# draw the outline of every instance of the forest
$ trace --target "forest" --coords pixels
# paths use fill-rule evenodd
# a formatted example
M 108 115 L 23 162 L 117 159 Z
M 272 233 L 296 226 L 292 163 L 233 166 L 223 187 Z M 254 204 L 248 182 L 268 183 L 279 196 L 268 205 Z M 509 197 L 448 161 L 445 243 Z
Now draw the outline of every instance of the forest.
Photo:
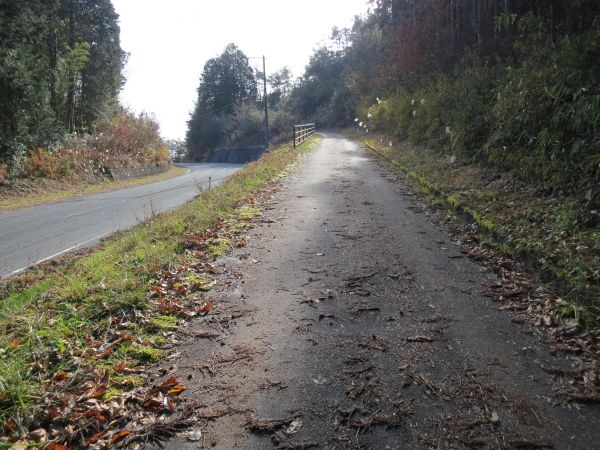
M 363 131 L 382 132 L 466 161 L 480 163 L 501 171 L 512 171 L 551 193 L 569 192 L 587 200 L 591 209 L 598 209 L 600 198 L 598 183 L 600 176 L 600 27 L 599 20 L 600 2 L 588 0 L 372 0 L 370 14 L 356 20 L 350 29 L 333 29 L 329 45 L 316 49 L 303 75 L 293 90 L 290 101 L 294 112 L 300 118 L 316 121 L 321 127 L 346 127 L 360 124 Z
M 137 116 L 120 108 L 118 101 L 118 95 L 124 82 L 122 72 L 127 56 L 120 46 L 120 32 L 118 17 L 110 0 L 0 0 L 0 129 L 0 182 L 26 177 L 75 178 L 82 174 L 102 174 L 106 167 L 124 166 L 168 160 L 168 152 L 158 133 L 158 125 L 153 118 L 145 114 Z

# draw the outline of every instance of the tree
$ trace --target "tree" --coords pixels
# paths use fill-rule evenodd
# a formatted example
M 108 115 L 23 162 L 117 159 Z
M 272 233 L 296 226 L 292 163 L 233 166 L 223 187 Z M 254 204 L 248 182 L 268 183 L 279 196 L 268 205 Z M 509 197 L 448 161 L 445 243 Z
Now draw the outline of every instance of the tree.
M 110 0 L 71 0 L 71 4 L 79 8 L 73 19 L 79 21 L 73 29 L 73 39 L 78 42 L 87 42 L 90 46 L 88 63 L 81 69 L 79 85 L 79 95 L 74 112 L 76 129 L 91 129 L 98 119 L 111 116 L 116 112 L 118 105 L 118 95 L 124 83 L 122 72 L 127 56 L 120 46 L 120 28 L 118 24 L 118 17 Z
M 271 91 L 269 95 L 269 104 L 272 109 L 278 109 L 283 99 L 287 97 L 292 87 L 292 74 L 289 68 L 286 66 L 268 77 L 268 81 L 271 87 Z
M 344 60 L 339 54 L 323 46 L 315 50 L 309 62 L 304 75 L 300 80 L 293 93 L 293 98 L 294 108 L 299 117 L 303 119 L 315 119 L 315 114 L 317 110 L 327 108 L 337 89 L 343 81 L 342 74 L 344 67 Z M 323 116 L 316 119 L 323 120 Z
M 211 59 L 205 64 L 200 80 L 197 102 L 188 124 L 188 130 L 186 136 L 186 143 L 191 156 L 196 157 L 213 149 L 225 140 L 231 140 L 235 130 L 236 120 L 236 109 L 242 105 L 256 102 L 257 96 L 257 83 L 253 69 L 249 64 L 247 56 L 233 44 L 229 44 L 221 55 Z
M 187 149 L 185 143 L 185 141 L 177 139 L 170 139 L 166 140 L 166 144 L 169 150 L 171 157 L 172 161 L 176 163 L 181 163 L 186 159 L 187 153 Z
M 46 37 L 53 18 L 48 14 L 50 2 L 20 1 L 0 2 L 0 159 L 12 165 L 24 155 L 27 149 L 34 148 L 38 143 L 43 142 L 52 134 L 55 115 L 50 102 L 50 84 L 47 76 L 48 58 Z
M 110 117 L 115 114 L 123 79 L 121 75 L 125 54 L 120 47 L 118 19 L 110 0 L 12 0 L 0 2 L 0 104 L 0 159 L 15 165 L 25 152 L 40 147 L 46 147 L 60 140 L 67 132 L 90 131 L 99 117 Z

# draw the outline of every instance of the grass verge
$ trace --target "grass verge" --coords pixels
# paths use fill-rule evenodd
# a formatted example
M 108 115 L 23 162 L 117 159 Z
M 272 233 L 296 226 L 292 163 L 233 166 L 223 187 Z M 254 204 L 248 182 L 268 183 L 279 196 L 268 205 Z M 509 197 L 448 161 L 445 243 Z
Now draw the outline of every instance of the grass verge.
M 426 149 L 418 149 L 406 143 L 392 145 L 388 138 L 356 136 L 361 142 L 386 160 L 389 165 L 434 202 L 473 224 L 486 236 L 486 244 L 500 252 L 525 263 L 542 282 L 547 283 L 565 300 L 564 315 L 578 320 L 585 326 L 594 328 L 600 326 L 600 230 L 597 226 L 583 223 L 580 218 L 585 205 L 573 198 L 565 195 L 553 196 L 539 192 L 535 187 L 521 182 L 507 174 L 499 174 L 473 164 L 465 164 Z
M 53 191 L 22 196 L 12 195 L 6 198 L 0 198 L 0 212 L 8 211 L 18 209 L 50 203 L 82 196 L 107 192 L 161 181 L 180 176 L 186 173 L 187 169 L 180 167 L 172 166 L 169 170 L 161 174 L 117 182 L 107 180 L 96 183 L 77 185 L 75 187 L 70 183 L 48 187 Z
M 261 159 L 246 166 L 214 189 L 203 193 L 194 201 L 174 211 L 165 214 L 109 240 L 96 251 L 51 270 L 46 276 L 23 274 L 10 279 L 0 287 L 1 302 L 0 313 L 0 424 L 6 436 L 22 436 L 33 427 L 50 423 L 55 419 L 53 411 L 69 402 L 61 383 L 68 379 L 69 391 L 76 384 L 85 382 L 85 373 L 105 371 L 104 382 L 96 381 L 96 388 L 82 398 L 105 399 L 140 383 L 135 377 L 124 381 L 122 371 L 154 363 L 163 357 L 164 331 L 173 328 L 178 321 L 157 307 L 150 286 L 159 271 L 163 274 L 186 259 L 190 241 L 198 240 L 200 235 L 212 243 L 211 254 L 216 257 L 226 251 L 227 243 L 206 231 L 235 217 L 243 220 L 260 213 L 243 202 L 277 177 L 285 174 L 297 159 L 311 149 L 319 138 L 314 137 L 298 149 L 284 145 L 267 152 Z M 196 279 L 191 285 L 200 291 L 210 289 L 210 279 Z

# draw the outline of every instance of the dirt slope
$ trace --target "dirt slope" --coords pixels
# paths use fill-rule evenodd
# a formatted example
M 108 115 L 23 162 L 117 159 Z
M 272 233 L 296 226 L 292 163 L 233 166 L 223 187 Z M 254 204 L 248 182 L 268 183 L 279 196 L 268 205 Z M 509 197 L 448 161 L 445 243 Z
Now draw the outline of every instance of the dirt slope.
M 378 448 L 594 448 L 600 441 L 600 410 L 594 405 L 559 404 L 552 391 L 552 375 L 540 369 L 540 362 L 563 368 L 566 363 L 551 356 L 541 334 L 515 322 L 480 292 L 494 275 L 466 258 L 436 215 L 356 144 L 335 135 L 326 135 L 321 144 L 299 164 L 265 208 L 261 224 L 250 232 L 248 246 L 219 261 L 220 266 L 244 276 L 222 280 L 217 295 L 220 305 L 208 325 L 189 325 L 190 336 L 210 329 L 220 334 L 218 339 L 190 339 L 165 367 L 164 375 L 188 380 L 185 394 L 200 420 L 192 443 L 185 433 L 167 443 L 168 448 Z

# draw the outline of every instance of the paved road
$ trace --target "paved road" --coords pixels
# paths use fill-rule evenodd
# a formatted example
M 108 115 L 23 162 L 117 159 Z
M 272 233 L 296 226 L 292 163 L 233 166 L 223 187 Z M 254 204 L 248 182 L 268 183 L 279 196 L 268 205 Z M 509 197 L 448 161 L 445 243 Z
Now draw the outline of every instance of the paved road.
M 199 187 L 207 188 L 208 176 L 212 177 L 212 185 L 216 185 L 224 178 L 239 170 L 244 165 L 209 163 L 203 164 L 182 164 L 191 171 L 182 176 L 159 182 L 106 193 L 93 195 L 16 211 L 0 214 L 0 278 L 77 248 L 91 245 L 116 231 L 125 229 L 149 217 L 155 213 L 172 209 L 192 199 L 199 191 Z
M 176 414 L 192 412 L 197 420 L 192 429 L 202 430 L 203 444 L 187 441 L 184 433 L 166 444 L 168 449 L 289 449 L 312 448 L 341 449 L 404 449 L 449 448 L 508 449 L 521 448 L 592 449 L 600 442 L 600 405 L 563 404 L 554 394 L 555 376 L 541 370 L 539 360 L 551 367 L 569 368 L 569 362 L 550 355 L 541 333 L 512 321 L 510 313 L 479 293 L 496 275 L 463 255 L 464 248 L 444 225 L 443 218 L 393 175 L 381 169 L 369 154 L 354 143 L 335 135 L 327 135 L 282 183 L 281 189 L 259 205 L 265 213 L 248 234 L 246 245 L 216 263 L 220 275 L 211 296 L 218 304 L 207 320 L 193 322 L 185 331 L 190 340 L 176 349 L 164 365 L 164 377 L 180 379 L 186 388 Z M 205 339 L 210 330 L 217 338 Z

